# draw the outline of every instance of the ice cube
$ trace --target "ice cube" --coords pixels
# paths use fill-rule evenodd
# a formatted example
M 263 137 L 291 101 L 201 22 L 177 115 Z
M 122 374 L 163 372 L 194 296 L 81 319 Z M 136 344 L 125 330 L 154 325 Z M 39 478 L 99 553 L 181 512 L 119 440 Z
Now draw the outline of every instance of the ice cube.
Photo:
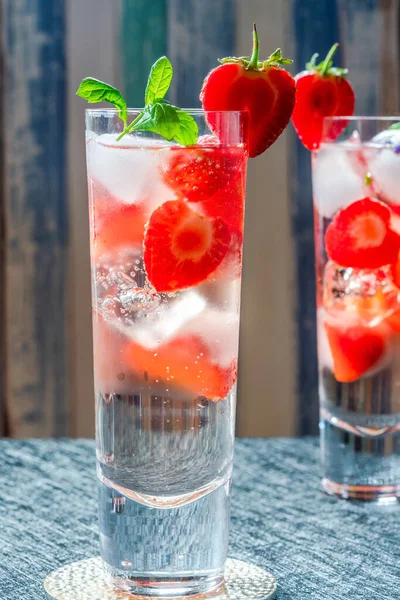
M 319 214 L 324 217 L 332 218 L 337 211 L 364 197 L 369 194 L 365 186 L 364 173 L 368 172 L 365 167 L 361 149 L 353 143 L 322 146 L 318 153 L 313 154 L 313 188 L 314 202 Z
M 88 169 L 90 177 L 96 180 L 118 201 L 125 204 L 144 203 L 149 204 L 149 212 L 153 210 L 164 201 L 174 199 L 175 195 L 171 188 L 164 184 L 160 176 L 159 164 L 165 154 L 161 149 L 170 145 L 157 141 L 156 146 L 154 141 L 127 136 L 118 143 L 115 135 L 105 134 L 98 137 L 90 143 L 90 148 L 88 152 Z
M 143 270 L 138 266 L 139 260 L 127 252 L 119 264 L 107 262 L 97 266 L 95 273 L 95 304 L 94 309 L 109 323 L 114 324 L 118 321 L 124 325 L 132 325 L 145 314 L 150 314 L 158 308 L 161 302 L 161 296 L 146 282 Z
M 237 358 L 239 331 L 239 317 L 237 312 L 225 312 L 208 306 L 204 297 L 192 290 L 183 293 L 175 300 L 169 300 L 168 304 L 161 303 L 155 311 L 143 318 L 136 321 L 133 327 L 129 327 L 120 320 L 115 323 L 120 332 L 142 346 L 150 350 L 155 350 L 179 337 L 194 336 L 200 337 L 211 353 L 211 360 L 223 368 L 231 366 L 232 361 Z
M 222 368 L 227 368 L 231 366 L 233 360 L 237 359 L 239 334 L 239 317 L 238 312 L 228 312 L 210 308 L 207 308 L 197 317 L 193 319 L 187 324 L 182 333 L 196 335 L 201 338 L 211 353 L 211 360 L 217 364 Z
M 381 132 L 375 136 L 372 140 L 372 144 L 375 145 L 386 146 L 394 148 L 400 146 L 400 129 L 390 129 L 390 128 Z
M 396 205 L 400 205 L 400 130 L 387 130 L 382 132 L 373 138 L 369 147 L 369 154 L 368 158 L 369 170 L 380 195 L 388 202 Z
M 360 323 L 373 326 L 378 324 L 393 313 L 398 306 L 399 296 L 399 290 L 394 284 L 390 274 L 390 267 L 383 267 L 375 270 L 346 268 L 340 266 L 330 260 L 324 269 L 323 294 L 323 304 L 326 312 L 338 316 L 344 311 L 349 315 L 355 316 Z
M 161 304 L 153 315 L 148 315 L 146 319 L 141 319 L 134 327 L 125 329 L 124 333 L 134 341 L 149 349 L 155 349 L 161 344 L 165 344 L 184 331 L 187 324 L 194 318 L 202 313 L 206 306 L 206 299 L 194 291 L 187 291 L 173 300 L 169 299 L 168 304 Z

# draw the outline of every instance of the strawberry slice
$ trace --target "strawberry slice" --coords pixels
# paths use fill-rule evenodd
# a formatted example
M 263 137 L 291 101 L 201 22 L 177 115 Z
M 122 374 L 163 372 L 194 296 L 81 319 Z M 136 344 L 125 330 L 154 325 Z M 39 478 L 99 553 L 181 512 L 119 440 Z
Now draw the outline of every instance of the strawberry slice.
M 230 233 L 234 236 L 241 242 L 243 238 L 244 218 L 244 179 L 239 177 L 224 188 L 219 191 L 206 201 L 202 203 L 202 209 L 205 214 L 211 217 L 220 217 L 228 227 Z
M 164 181 L 180 195 L 189 201 L 196 202 L 206 200 L 225 186 L 239 173 L 243 172 L 245 167 L 245 155 L 243 149 L 234 149 L 215 147 L 201 148 L 171 149 L 168 159 L 161 166 Z
M 340 265 L 347 267 L 375 269 L 396 262 L 400 245 L 400 238 L 391 228 L 391 213 L 389 208 L 381 202 L 367 197 L 353 203 L 338 213 L 328 227 L 325 234 L 325 244 L 328 257 Z
M 324 133 L 327 139 L 332 140 L 337 138 L 347 124 L 346 119 L 336 121 L 331 127 L 329 131 L 324 130 L 324 117 L 354 115 L 355 95 L 351 85 L 346 78 L 348 70 L 332 66 L 332 58 L 338 47 L 338 44 L 334 44 L 323 62 L 317 65 L 316 60 L 319 54 L 315 54 L 306 66 L 306 70 L 301 72 L 295 77 L 297 90 L 296 101 L 292 116 L 292 121 L 300 140 L 308 150 L 318 149 Z
M 228 367 L 221 367 L 212 361 L 210 351 L 208 347 L 201 338 L 195 335 L 178 337 L 168 343 L 151 350 L 133 342 L 127 346 L 124 352 L 124 358 L 145 384 L 154 385 L 159 388 L 162 381 L 168 394 L 169 389 L 178 386 L 194 397 L 203 396 L 212 400 L 224 399 L 234 384 L 237 378 L 237 363 L 235 359 Z
M 228 228 L 221 218 L 208 218 L 192 210 L 186 201 L 166 201 L 152 213 L 146 231 L 144 243 L 144 262 L 149 280 L 158 292 L 169 292 L 193 286 L 205 280 L 219 265 L 229 250 L 231 238 Z
M 293 110 L 295 99 L 295 83 L 293 77 L 281 66 L 293 62 L 282 57 L 281 49 L 276 50 L 265 62 L 259 61 L 259 43 L 256 27 L 254 24 L 253 45 L 253 53 L 251 58 L 242 57 L 238 58 L 230 57 L 221 60 L 222 65 L 211 71 L 204 81 L 200 96 L 205 111 L 248 111 L 248 148 L 250 157 L 254 157 L 264 152 L 279 136 L 286 127 L 289 121 Z M 228 133 L 223 131 L 217 117 L 211 113 L 207 117 L 211 129 L 216 132 L 222 143 Z
M 399 333 L 400 331 L 400 309 L 398 309 L 385 320 L 385 323 L 390 327 L 393 332 Z
M 120 249 L 140 246 L 143 242 L 145 226 L 145 217 L 140 206 L 134 204 L 120 207 L 119 210 L 106 214 L 98 214 L 96 207 L 94 210 L 94 247 L 96 256 L 100 256 Z
M 381 326 L 373 327 L 368 327 L 361 325 L 336 324 L 325 322 L 324 324 L 333 358 L 334 368 L 334 373 L 336 380 L 343 383 L 355 381 L 375 366 L 382 357 L 387 349 L 388 339 L 387 329 Z
M 400 289 L 400 253 L 399 253 L 396 258 L 396 259 L 391 266 L 391 276 L 396 287 Z

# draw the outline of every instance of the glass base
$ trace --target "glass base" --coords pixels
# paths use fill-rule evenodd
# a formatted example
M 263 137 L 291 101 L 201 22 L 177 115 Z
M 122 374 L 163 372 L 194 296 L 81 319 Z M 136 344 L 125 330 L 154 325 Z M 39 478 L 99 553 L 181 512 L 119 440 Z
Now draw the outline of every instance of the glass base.
M 321 433 L 321 448 L 323 472 L 322 486 L 328 494 L 351 500 L 390 502 L 395 502 L 400 499 L 400 433 L 398 429 L 378 427 L 370 427 L 362 430 L 354 424 L 355 416 L 344 420 L 342 413 L 339 417 L 323 409 L 321 413 L 320 429 Z
M 329 494 L 348 500 L 371 501 L 376 501 L 382 503 L 387 503 L 400 501 L 400 486 L 395 485 L 381 486 L 362 486 L 350 485 L 331 481 L 323 477 L 322 482 L 323 490 Z
M 49 574 L 44 581 L 44 586 L 48 596 L 57 600 L 112 600 L 127 600 L 137 598 L 137 592 L 133 595 L 107 585 L 104 564 L 100 557 L 96 557 L 69 564 Z M 276 596 L 276 582 L 273 576 L 262 568 L 245 562 L 228 558 L 224 575 L 225 581 L 218 587 L 216 575 L 212 583 L 210 576 L 207 582 L 200 582 L 200 576 L 196 578 L 200 590 L 201 585 L 217 585 L 215 589 L 205 593 L 193 594 L 182 596 L 185 591 L 183 587 L 190 588 L 193 593 L 194 589 L 189 583 L 188 578 L 175 581 L 179 588 L 179 599 L 202 600 L 208 599 L 221 600 L 274 600 Z M 151 597 L 161 599 L 161 588 L 154 589 L 156 581 L 151 581 L 152 588 L 148 586 L 149 582 L 142 579 L 138 582 L 141 590 L 141 598 Z M 169 579 L 167 593 L 174 593 Z M 163 599 L 173 600 L 174 596 L 164 594 Z M 129 579 L 129 584 L 134 583 Z M 125 572 L 123 579 L 127 577 Z M 195 582 L 192 576 L 191 581 Z M 165 594 L 165 585 L 163 592 Z
M 134 597 L 164 598 L 162 599 L 190 598 L 191 596 L 200 595 L 205 598 L 211 598 L 219 595 L 223 589 L 224 585 L 224 579 L 223 574 L 211 576 L 195 576 L 179 577 L 172 575 L 168 578 L 165 573 L 159 575 L 155 574 L 150 577 L 127 577 L 125 573 L 119 573 L 107 565 L 103 565 L 105 572 L 107 585 L 116 590 L 122 591 L 129 594 Z

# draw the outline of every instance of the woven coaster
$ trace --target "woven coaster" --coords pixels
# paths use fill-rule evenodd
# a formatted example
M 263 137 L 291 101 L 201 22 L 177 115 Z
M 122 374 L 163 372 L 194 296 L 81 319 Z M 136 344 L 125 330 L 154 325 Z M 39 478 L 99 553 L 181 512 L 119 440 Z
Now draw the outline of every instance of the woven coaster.
M 113 590 L 106 585 L 100 556 L 69 564 L 49 574 L 44 581 L 44 587 L 49 596 L 57 600 L 128 600 L 132 598 L 149 600 L 149 598 L 130 595 L 126 593 Z M 276 598 L 276 581 L 272 575 L 260 567 L 238 560 L 228 559 L 225 572 L 225 590 L 211 596 L 215 600 L 272 600 Z M 204 598 L 206 596 L 190 596 L 191 600 Z M 161 597 L 156 600 L 163 600 Z

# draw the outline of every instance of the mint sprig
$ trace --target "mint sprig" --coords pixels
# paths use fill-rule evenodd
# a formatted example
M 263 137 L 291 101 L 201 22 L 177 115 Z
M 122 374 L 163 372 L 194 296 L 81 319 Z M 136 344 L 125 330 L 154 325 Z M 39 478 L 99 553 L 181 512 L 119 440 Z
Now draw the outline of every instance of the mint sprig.
M 193 117 L 181 109 L 167 102 L 164 98 L 170 86 L 173 75 L 173 66 L 167 57 L 163 56 L 155 62 L 151 69 L 145 92 L 145 107 L 131 123 L 127 125 L 127 104 L 121 93 L 115 88 L 101 81 L 91 78 L 84 79 L 78 89 L 77 94 L 90 102 L 100 102 L 104 100 L 110 102 L 120 111 L 119 115 L 124 124 L 123 132 L 117 137 L 117 141 L 121 140 L 124 136 L 135 131 L 151 131 L 160 135 L 168 141 L 174 140 L 181 145 L 187 146 L 196 144 L 198 137 L 198 127 Z
M 97 79 L 88 77 L 88 78 L 83 79 L 76 93 L 79 96 L 85 99 L 90 103 L 96 103 L 104 101 L 112 103 L 116 108 L 120 110 L 120 117 L 126 126 L 127 120 L 127 105 L 125 100 L 121 94 L 117 89 L 110 85 Z
M 167 57 L 163 56 L 154 63 L 151 69 L 148 80 L 145 93 L 145 104 L 147 105 L 164 98 L 170 86 L 173 75 L 173 68 L 171 63 Z
M 387 129 L 392 130 L 400 130 L 400 122 L 398 122 L 393 124 Z

